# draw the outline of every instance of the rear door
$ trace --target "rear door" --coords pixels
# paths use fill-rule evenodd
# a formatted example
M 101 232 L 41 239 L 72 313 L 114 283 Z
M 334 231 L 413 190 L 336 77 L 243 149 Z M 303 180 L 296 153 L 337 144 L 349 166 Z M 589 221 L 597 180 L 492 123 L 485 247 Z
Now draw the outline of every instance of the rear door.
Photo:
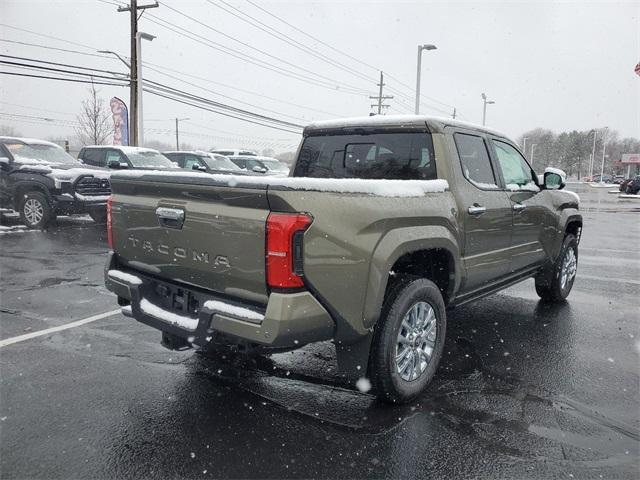
M 515 146 L 504 139 L 492 138 L 491 143 L 504 184 L 510 201 L 513 214 L 513 231 L 511 245 L 511 268 L 514 272 L 538 265 L 545 260 L 545 253 L 541 242 L 547 211 L 540 190 L 534 180 L 535 174 L 525 159 Z
M 462 293 L 467 293 L 484 287 L 510 273 L 510 261 L 508 251 L 511 245 L 512 221 L 511 204 L 507 195 L 502 188 L 499 177 L 491 160 L 486 138 L 477 132 L 457 130 L 453 136 L 462 176 L 455 189 L 464 231 L 464 263 L 466 271 L 466 277 L 461 287 Z

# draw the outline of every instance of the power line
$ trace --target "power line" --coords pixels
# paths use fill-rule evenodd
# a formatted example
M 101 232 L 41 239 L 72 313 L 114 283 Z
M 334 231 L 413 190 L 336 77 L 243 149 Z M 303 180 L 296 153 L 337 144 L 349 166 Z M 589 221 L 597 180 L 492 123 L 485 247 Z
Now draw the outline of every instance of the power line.
M 312 75 L 316 76 L 326 81 L 333 83 L 342 83 L 336 81 L 336 80 L 308 69 L 304 68 L 297 64 L 283 59 L 279 56 L 270 54 L 270 53 L 255 46 L 240 40 L 219 30 L 214 28 L 207 24 L 172 7 L 165 2 L 161 4 L 168 9 L 224 37 L 271 58 Z M 359 90 L 359 88 L 351 85 L 343 84 L 347 87 L 355 90 Z M 155 15 L 154 18 L 158 18 Z
M 332 83 L 284 68 L 280 66 L 264 61 L 240 51 L 213 41 L 207 38 L 193 32 L 186 33 L 185 29 L 154 15 L 148 15 L 148 21 L 180 35 L 195 41 L 208 47 L 244 61 L 248 62 L 276 73 L 285 76 L 316 85 L 334 91 L 358 95 L 366 93 L 364 90 L 357 90 L 351 87 L 342 88 L 335 82 Z M 315 76 L 319 76 L 313 72 Z
M 340 54 L 364 66 L 377 71 L 380 69 L 349 54 L 312 35 L 278 16 L 250 0 L 246 1 L 259 10 L 309 38 L 321 44 L 335 52 Z M 387 73 L 387 77 L 396 81 L 398 84 L 403 86 L 413 93 L 413 87 L 410 86 L 402 82 L 393 76 Z M 397 94 L 402 95 L 411 100 L 411 98 L 406 94 L 401 92 L 397 89 L 389 87 L 389 90 Z M 453 106 L 430 97 L 425 97 L 436 103 L 453 108 Z M 211 4 L 212 0 L 206 0 Z M 228 4 L 223 1 L 223 3 Z
M 303 44 L 275 28 L 270 26 L 223 0 L 219 1 L 228 7 L 228 9 L 210 0 L 206 1 L 216 7 L 268 34 L 269 35 L 282 41 L 307 54 L 317 58 L 335 67 L 353 75 L 370 83 L 374 80 L 372 78 L 317 51 Z M 239 15 L 229 10 L 232 9 L 239 13 Z M 240 17 L 242 15 L 247 18 Z
M 185 33 L 185 29 L 174 24 L 155 15 L 148 15 L 150 21 L 181 35 L 196 41 L 194 38 L 189 37 L 189 35 L 197 37 L 206 42 L 209 47 L 223 52 L 230 56 L 244 60 L 282 75 L 299 77 L 317 85 L 334 90 L 357 94 L 366 94 L 367 92 L 359 87 L 344 84 L 340 86 L 341 82 L 308 69 L 299 66 L 294 63 L 284 60 L 276 55 L 271 54 L 254 46 L 236 39 L 190 16 L 176 10 L 172 9 L 189 19 L 211 30 L 237 42 L 268 57 L 307 73 L 314 76 L 310 77 L 305 74 L 299 73 L 265 61 L 235 49 L 209 39 L 193 32 Z M 159 21 L 167 25 L 156 23 Z M 170 8 L 167 5 L 163 3 L 165 7 Z M 270 68 L 265 67 L 266 64 Z
M 144 91 L 151 94 L 181 103 L 187 105 L 204 110 L 220 114 L 221 115 L 237 119 L 251 123 L 295 134 L 299 134 L 301 132 L 283 128 L 276 126 L 255 121 L 242 117 L 237 116 L 224 112 L 183 100 L 175 98 L 144 87 Z
M 100 58 L 111 59 L 112 57 L 105 55 L 94 53 L 81 52 L 77 50 L 64 49 L 26 42 L 17 41 L 6 39 L 0 39 L 0 42 L 4 42 L 9 43 L 21 45 L 41 48 L 51 50 L 78 54 L 87 56 L 91 56 Z
M 79 83 L 94 84 L 99 85 L 122 86 L 129 86 L 125 84 L 112 83 L 100 81 L 96 81 L 58 77 L 40 75 L 21 73 L 16 72 L 0 71 L 0 74 L 5 75 L 27 77 L 44 79 L 64 81 Z
M 280 99 L 220 82 L 203 77 L 186 73 L 172 68 L 145 61 L 141 63 L 148 69 L 160 74 L 184 83 L 190 84 L 179 77 L 167 74 L 165 71 L 173 72 L 179 74 L 183 77 L 187 77 L 195 79 L 199 81 L 221 86 L 247 94 L 257 96 L 288 105 L 300 108 L 304 110 L 309 110 L 331 116 L 339 117 L 338 114 L 307 106 L 300 105 L 286 100 Z M 63 49 L 34 43 L 22 42 L 4 39 L 0 39 L 0 42 L 5 42 L 33 47 L 58 51 L 113 60 L 114 57 L 107 55 L 95 54 L 83 52 L 77 50 Z M 123 55 L 123 58 L 128 59 L 129 57 Z
M 78 69 L 82 70 L 93 71 L 103 73 L 108 73 L 112 75 L 127 75 L 120 72 L 117 72 L 101 69 L 92 68 L 88 67 L 48 61 L 30 58 L 26 57 L 22 57 L 0 54 L 0 57 L 33 62 L 66 67 Z
M 263 122 L 268 122 L 291 128 L 302 128 L 302 125 L 297 124 L 246 110 L 199 96 L 161 83 L 150 80 L 147 80 L 143 83 L 150 88 L 158 90 L 204 104 L 232 112 L 237 115 L 252 117 Z M 55 71 L 56 73 L 69 74 L 82 77 L 96 78 L 104 78 L 100 75 L 96 75 L 92 73 L 76 72 L 71 70 L 51 67 L 40 65 L 32 65 L 24 63 L 0 60 L 0 64 L 7 64 L 15 68 L 28 68 L 49 71 Z M 49 64 L 64 66 L 71 68 L 77 68 L 78 66 L 38 60 L 24 57 L 19 57 L 32 62 L 42 62 Z M 99 71 L 99 69 L 89 69 Z M 110 79 L 110 77 L 104 77 Z
M 194 87 L 234 101 L 243 104 L 247 105 L 251 107 L 263 110 L 280 115 L 280 116 L 292 118 L 298 120 L 306 121 L 303 118 L 290 115 L 280 112 L 272 110 L 252 104 L 248 102 L 231 97 L 191 82 L 182 79 L 176 76 L 168 74 L 163 74 L 168 77 L 182 82 L 186 84 Z M 162 71 L 154 68 L 147 67 L 147 69 L 151 70 L 158 73 L 163 73 Z

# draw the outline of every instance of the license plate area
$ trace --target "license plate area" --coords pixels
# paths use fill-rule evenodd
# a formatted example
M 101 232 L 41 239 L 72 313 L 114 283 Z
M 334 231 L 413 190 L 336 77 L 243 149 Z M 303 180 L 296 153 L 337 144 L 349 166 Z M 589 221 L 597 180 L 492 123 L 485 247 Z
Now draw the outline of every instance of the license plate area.
M 182 315 L 197 318 L 201 303 L 204 301 L 199 295 L 190 290 L 174 285 L 154 280 L 149 281 L 147 294 L 148 300 L 166 310 Z

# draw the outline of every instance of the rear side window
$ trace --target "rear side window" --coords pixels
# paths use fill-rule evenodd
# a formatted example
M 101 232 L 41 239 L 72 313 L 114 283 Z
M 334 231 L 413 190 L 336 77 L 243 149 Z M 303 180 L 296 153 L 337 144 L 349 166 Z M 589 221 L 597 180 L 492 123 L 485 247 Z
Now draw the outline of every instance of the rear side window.
M 483 138 L 478 136 L 466 134 L 456 133 L 454 137 L 464 176 L 472 183 L 479 188 L 484 189 L 499 189 L 491 163 L 487 148 Z
M 102 149 L 85 149 L 82 154 L 81 158 L 85 164 L 96 166 L 100 166 L 104 167 L 106 165 L 105 158 L 105 151 Z
M 301 177 L 330 178 L 395 179 L 407 180 L 412 179 L 436 179 L 437 175 L 431 135 L 425 132 L 397 133 L 386 133 L 330 135 L 309 136 L 305 138 L 296 165 L 294 176 Z

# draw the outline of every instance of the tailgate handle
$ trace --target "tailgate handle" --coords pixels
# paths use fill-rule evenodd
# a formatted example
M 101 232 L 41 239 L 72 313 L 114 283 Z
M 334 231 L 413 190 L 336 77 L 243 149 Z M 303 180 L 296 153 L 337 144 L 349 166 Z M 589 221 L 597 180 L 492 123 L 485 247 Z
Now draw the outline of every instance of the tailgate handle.
M 184 223 L 185 215 L 184 210 L 180 209 L 171 208 L 165 207 L 158 207 L 156 210 L 156 215 L 157 215 L 160 226 L 177 229 L 182 229 Z

